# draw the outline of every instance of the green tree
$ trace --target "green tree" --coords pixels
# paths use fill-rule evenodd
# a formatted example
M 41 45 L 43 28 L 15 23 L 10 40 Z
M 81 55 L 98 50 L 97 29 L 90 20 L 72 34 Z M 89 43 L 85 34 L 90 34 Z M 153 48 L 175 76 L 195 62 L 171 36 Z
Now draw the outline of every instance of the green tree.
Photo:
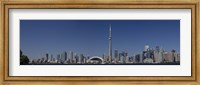
M 25 55 L 23 55 L 23 53 L 20 49 L 20 65 L 25 65 L 29 64 L 29 58 Z

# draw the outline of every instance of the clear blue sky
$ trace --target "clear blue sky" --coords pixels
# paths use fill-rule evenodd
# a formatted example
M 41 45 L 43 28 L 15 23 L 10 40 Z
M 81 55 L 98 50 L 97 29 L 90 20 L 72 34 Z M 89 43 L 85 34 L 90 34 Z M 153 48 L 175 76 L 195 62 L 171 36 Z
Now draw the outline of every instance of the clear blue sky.
M 113 25 L 112 26 L 113 51 L 114 53 L 114 49 L 118 49 L 120 53 L 122 50 L 127 51 L 129 56 L 131 56 L 134 54 L 141 53 L 144 49 L 144 45 L 146 44 L 150 45 L 151 48 L 155 48 L 155 46 L 159 46 L 163 48 L 168 51 L 174 49 L 180 52 L 180 20 L 20 20 L 20 48 L 26 56 L 27 54 L 30 59 L 40 58 L 38 57 L 44 57 L 46 53 L 53 54 L 54 58 L 58 54 L 62 53 L 65 51 L 70 52 L 68 51 L 73 51 L 79 54 L 83 53 L 85 55 L 95 56 L 100 56 L 104 53 L 108 56 L 108 42 L 109 24 Z

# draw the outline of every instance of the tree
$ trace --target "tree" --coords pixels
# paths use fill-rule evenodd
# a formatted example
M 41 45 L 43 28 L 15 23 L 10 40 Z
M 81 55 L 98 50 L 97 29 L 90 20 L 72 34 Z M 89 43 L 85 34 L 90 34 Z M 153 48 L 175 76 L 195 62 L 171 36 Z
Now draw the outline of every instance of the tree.
M 23 53 L 20 49 L 20 65 L 25 65 L 29 64 L 29 58 L 25 55 L 23 55 Z

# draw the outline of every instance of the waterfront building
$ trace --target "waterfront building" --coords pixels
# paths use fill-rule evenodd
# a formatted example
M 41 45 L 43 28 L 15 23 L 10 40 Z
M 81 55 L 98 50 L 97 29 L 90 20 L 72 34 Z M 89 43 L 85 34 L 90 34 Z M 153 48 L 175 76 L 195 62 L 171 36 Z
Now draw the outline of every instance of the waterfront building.
M 141 58 L 140 60 L 140 54 L 136 54 L 138 55 L 135 55 L 135 61 L 136 63 L 140 63 Z
M 157 47 L 156 45 L 156 50 L 154 52 L 154 62 L 157 63 L 161 63 L 163 60 L 163 52 L 158 45 Z
M 102 57 L 104 62 L 107 62 L 107 58 L 105 54 L 103 54 Z
M 51 61 L 53 61 L 53 54 L 51 54 L 50 62 Z
M 154 54 L 154 62 L 157 63 L 161 63 L 163 59 L 161 58 L 163 57 L 161 52 L 159 52 L 155 51 Z
M 119 55 L 122 57 L 122 63 L 127 63 L 128 62 L 128 58 L 126 57 L 128 57 L 128 53 L 124 51 L 121 51 L 123 52 Z
M 164 52 L 163 55 L 163 62 L 173 62 L 174 60 L 173 53 L 171 52 Z
M 180 62 L 180 54 L 178 53 L 175 54 L 175 58 L 176 60 L 174 61 L 179 62 Z
M 129 62 L 128 61 L 128 52 L 125 52 L 125 56 L 124 54 L 125 58 L 125 63 Z
M 115 63 L 118 63 L 119 59 L 119 58 L 118 54 L 119 56 L 118 51 L 116 48 L 114 52 L 115 56 L 114 54 L 115 58 L 114 57 Z
M 49 55 L 50 54 L 46 53 L 46 60 L 45 58 L 44 63 L 47 63 L 49 59 Z
M 144 60 L 143 54 L 139 54 L 140 60 L 139 64 L 140 63 L 143 63 L 143 58 Z
M 57 63 L 60 63 L 61 61 L 61 57 L 59 53 L 57 56 Z
M 118 63 L 122 63 L 122 53 L 119 53 L 119 58 Z
M 83 54 L 80 54 L 80 56 L 78 56 L 78 62 L 76 62 L 80 64 L 83 63 L 83 58 L 84 58 Z
M 67 61 L 67 52 L 64 52 L 64 61 Z
M 37 59 L 36 63 L 39 64 L 41 63 L 41 60 L 39 59 Z
M 83 64 L 86 64 L 86 60 L 87 61 L 85 56 L 84 58 L 83 56 Z
M 45 58 L 42 58 L 41 61 L 42 64 L 46 63 L 45 62 Z
M 73 59 L 74 55 L 73 57 L 73 52 L 71 51 L 69 52 L 70 58 L 70 63 L 73 63 Z
M 74 53 L 74 56 L 73 63 L 77 64 L 78 60 L 78 56 L 79 58 L 78 54 Z
M 61 55 L 61 62 L 64 63 L 66 61 L 67 57 L 67 53 L 65 52 L 64 51 Z

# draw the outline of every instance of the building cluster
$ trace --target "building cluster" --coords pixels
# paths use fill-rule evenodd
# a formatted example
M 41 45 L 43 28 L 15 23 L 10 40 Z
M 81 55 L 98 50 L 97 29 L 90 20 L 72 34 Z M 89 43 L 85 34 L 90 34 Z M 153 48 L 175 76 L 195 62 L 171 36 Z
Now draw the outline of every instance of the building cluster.
M 127 52 L 123 51 L 120 53 L 118 53 L 118 50 L 114 50 L 114 55 L 115 56 L 111 57 L 111 61 L 109 61 L 109 58 L 106 58 L 104 55 L 104 62 L 102 63 L 109 64 L 172 64 L 176 63 L 176 64 L 180 63 L 180 54 L 175 51 L 177 50 L 174 50 L 174 49 L 169 52 L 168 52 L 164 50 L 158 46 L 155 47 L 157 48 L 149 48 L 149 45 L 145 45 L 144 51 L 141 52 L 141 53 L 134 55 L 130 56 L 129 57 Z M 108 57 L 110 56 L 106 56 Z
M 89 56 L 87 57 L 82 54 L 79 55 L 71 51 L 69 53 L 65 52 L 64 52 L 60 54 L 58 54 L 55 58 L 51 53 L 51 55 L 47 53 L 46 56 L 41 58 L 32 60 L 30 63 L 31 64 L 82 64 L 86 63 L 86 61 L 89 57 Z
M 158 46 L 157 46 L 154 48 L 150 48 L 149 45 L 145 45 L 144 48 L 144 49 L 141 53 L 134 55 L 130 56 L 129 57 L 128 52 L 124 51 L 120 52 L 119 51 L 115 49 L 114 51 L 114 55 L 112 55 L 113 51 L 112 50 L 112 33 L 111 26 L 110 24 L 109 34 L 108 41 L 109 39 L 108 55 L 103 54 L 102 56 L 88 56 L 81 54 L 80 55 L 71 51 L 69 52 L 64 52 L 60 54 L 58 54 L 55 58 L 51 53 L 51 55 L 47 53 L 45 57 L 39 59 L 35 59 L 30 62 L 30 64 L 180 64 L 180 54 L 175 51 L 177 50 L 173 50 L 169 52 L 168 52 Z

